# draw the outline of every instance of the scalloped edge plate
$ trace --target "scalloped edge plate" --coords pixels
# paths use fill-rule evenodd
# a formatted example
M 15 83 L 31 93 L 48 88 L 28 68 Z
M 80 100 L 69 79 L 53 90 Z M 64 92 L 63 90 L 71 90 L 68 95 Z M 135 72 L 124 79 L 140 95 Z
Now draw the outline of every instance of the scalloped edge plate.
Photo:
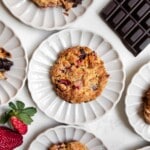
M 21 42 L 18 37 L 13 31 L 11 28 L 6 25 L 1 20 L 0 22 L 0 46 L 4 48 L 6 51 L 10 52 L 12 56 L 11 60 L 12 60 L 14 64 L 11 68 L 9 72 L 8 70 L 5 74 L 7 78 L 7 80 L 0 80 L 0 103 L 3 104 L 7 102 L 11 99 L 15 97 L 22 88 L 24 86 L 26 78 L 28 62 L 26 53 L 23 47 L 22 46 Z
M 142 117 L 141 113 L 142 103 L 143 105 L 142 97 L 144 93 L 148 88 L 150 85 L 150 75 L 149 77 L 150 71 L 150 62 L 148 62 L 148 63 L 142 66 L 139 70 L 133 77 L 128 87 L 126 96 L 125 101 L 125 108 L 126 114 L 128 118 L 128 120 L 130 124 L 133 128 L 137 134 L 138 134 L 145 139 L 145 140 L 150 141 L 150 125 L 146 124 L 143 118 Z M 135 99 L 137 101 L 132 101 Z
M 111 44 L 105 41 L 101 36 L 86 30 L 74 29 L 67 29 L 52 35 L 47 39 L 43 42 L 41 44 L 34 53 L 30 62 L 28 76 L 28 84 L 29 90 L 34 101 L 41 110 L 49 117 L 54 119 L 59 122 L 62 122 L 70 124 L 81 124 L 93 121 L 101 117 L 118 103 L 124 88 L 125 76 L 123 65 L 121 61 L 117 52 L 112 48 Z M 96 51 L 101 58 L 104 62 L 107 71 L 110 76 L 109 80 L 104 90 L 101 95 L 97 99 L 87 103 L 75 104 L 71 104 L 65 101 L 60 99 L 55 93 L 53 89 L 50 81 L 49 72 L 50 67 L 57 58 L 58 53 L 65 49 L 74 46 L 78 45 L 83 46 L 87 46 Z
M 57 127 L 48 129 L 36 137 L 37 138 L 33 141 L 32 142 L 29 147 L 28 150 L 46 150 L 53 144 L 61 143 L 69 141 L 79 141 L 84 144 L 86 145 L 89 150 L 107 150 L 107 149 L 104 145 L 100 139 L 99 139 L 93 134 L 80 127 L 72 126 L 59 126 Z
M 79 17 L 83 16 L 89 7 L 93 2 L 93 0 L 84 0 L 81 5 L 79 5 L 75 8 L 73 8 L 69 11 L 68 12 L 69 16 L 68 16 L 64 14 L 65 10 L 60 7 L 56 7 L 42 8 L 37 7 L 34 3 L 28 0 L 2 0 L 7 9 L 19 20 L 25 24 L 34 28 L 38 28 L 37 29 L 50 31 L 54 30 L 58 30 L 63 29 L 67 27 L 71 24 L 75 22 Z M 51 19 L 51 20 L 49 19 L 50 17 Z

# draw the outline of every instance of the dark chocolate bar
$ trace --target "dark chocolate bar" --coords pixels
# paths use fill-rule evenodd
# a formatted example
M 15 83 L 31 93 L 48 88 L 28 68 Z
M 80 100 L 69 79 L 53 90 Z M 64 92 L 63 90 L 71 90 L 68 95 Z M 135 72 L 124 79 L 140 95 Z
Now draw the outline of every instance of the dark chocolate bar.
M 102 11 L 100 14 L 101 16 L 112 29 L 116 32 L 123 42 L 126 47 L 136 56 L 150 43 L 150 0 L 112 0 Z

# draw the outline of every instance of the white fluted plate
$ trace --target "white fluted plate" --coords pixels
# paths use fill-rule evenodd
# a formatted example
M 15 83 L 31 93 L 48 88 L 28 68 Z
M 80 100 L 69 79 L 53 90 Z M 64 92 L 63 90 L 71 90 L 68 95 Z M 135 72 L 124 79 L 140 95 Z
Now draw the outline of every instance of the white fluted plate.
M 150 141 L 150 125 L 146 124 L 143 118 L 142 113 L 143 101 L 142 99 L 143 95 L 149 87 L 150 85 L 150 62 L 146 64 L 135 74 L 135 75 L 132 80 L 129 86 L 128 87 L 126 99 L 125 103 L 126 105 L 126 112 L 129 122 L 135 131 L 146 140 L 149 141 Z
M 47 30 L 58 30 L 67 27 L 69 24 L 74 22 L 75 21 L 85 13 L 93 1 L 94 0 L 83 0 L 82 4 L 77 6 L 78 7 L 73 8 L 67 12 L 68 14 L 69 15 L 65 15 L 65 10 L 60 7 L 40 8 L 35 5 L 32 1 L 33 0 L 2 0 L 4 4 L 13 15 L 22 22 L 30 26 L 38 29 Z
M 104 145 L 101 140 L 96 137 L 91 133 L 88 132 L 80 127 L 72 126 L 57 126 L 59 127 L 52 128 L 47 130 L 39 135 L 31 144 L 28 149 L 29 150 L 48 150 L 48 149 L 52 144 L 56 144 L 66 142 L 74 141 L 78 141 L 86 145 L 89 150 L 107 150 L 107 149 Z
M 106 41 L 100 36 L 89 31 L 82 30 L 76 29 L 68 29 L 57 33 L 51 36 L 42 43 L 37 49 L 33 55 L 29 66 L 28 81 L 28 85 L 33 99 L 40 109 L 49 117 L 51 117 L 60 122 L 71 124 L 80 124 L 93 121 L 101 117 L 113 107 L 114 107 L 119 100 L 124 87 L 124 81 L 125 77 L 122 63 L 117 53 L 107 41 Z M 50 77 L 49 72 L 50 68 L 53 64 L 57 57 L 60 52 L 65 49 L 74 46 L 78 46 L 76 45 L 86 46 L 96 51 L 97 54 L 101 57 L 104 62 L 106 69 L 110 76 L 109 80 L 101 96 L 97 97 L 97 99 L 87 103 L 76 104 L 72 104 L 67 102 L 63 100 L 54 93 L 53 87 L 50 81 Z
M 13 65 L 10 70 L 5 73 L 7 80 L 0 80 L 0 104 L 3 104 L 7 102 L 17 94 L 19 90 L 23 87 L 25 81 L 27 68 L 27 64 L 26 55 L 24 50 L 22 46 L 20 41 L 13 31 L 8 27 L 1 21 L 0 22 L 0 47 L 2 47 L 12 55 L 12 58 L 9 60 L 13 61 Z

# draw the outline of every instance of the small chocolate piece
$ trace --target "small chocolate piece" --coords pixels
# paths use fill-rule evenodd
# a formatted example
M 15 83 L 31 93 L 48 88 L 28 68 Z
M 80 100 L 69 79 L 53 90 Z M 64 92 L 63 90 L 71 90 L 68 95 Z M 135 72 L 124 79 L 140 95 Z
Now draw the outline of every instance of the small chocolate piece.
M 86 55 L 87 55 L 83 48 L 80 48 L 81 55 L 79 56 L 80 60 L 81 60 L 85 59 Z
M 73 7 L 77 7 L 77 5 L 82 3 L 82 0 L 72 0 L 73 4 L 74 2 Z
M 7 59 L 1 59 L 0 57 L 0 71 L 9 71 L 11 66 L 13 65 L 13 62 Z
M 8 78 L 5 77 L 5 72 L 10 70 L 10 69 L 13 64 L 14 63 L 6 58 L 11 58 L 11 54 L 9 52 L 5 51 L 5 49 L 0 47 L 0 80 L 4 80 Z
M 121 39 L 125 46 L 136 56 L 150 43 L 150 1 L 148 0 L 112 0 L 102 11 L 100 15 L 106 22 L 118 35 Z

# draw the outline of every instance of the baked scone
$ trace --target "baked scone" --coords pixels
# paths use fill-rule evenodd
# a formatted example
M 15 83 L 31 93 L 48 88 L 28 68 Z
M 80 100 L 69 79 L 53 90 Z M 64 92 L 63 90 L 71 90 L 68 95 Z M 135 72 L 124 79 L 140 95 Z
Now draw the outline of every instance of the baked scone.
M 146 123 L 150 124 L 150 87 L 147 92 L 145 94 L 144 99 L 143 112 L 144 119 Z
M 69 143 L 64 144 L 66 143 L 52 145 L 49 149 L 50 150 L 88 150 L 86 146 L 79 142 L 67 142 Z
M 103 61 L 96 55 L 96 53 L 89 48 L 87 47 L 83 47 L 78 46 L 70 48 L 69 48 L 60 53 L 60 54 L 54 65 L 51 67 L 50 74 L 51 80 L 54 87 L 54 89 L 59 96 L 63 99 L 67 101 L 72 103 L 76 103 L 87 102 L 93 100 L 102 93 L 102 92 L 106 85 L 109 76 L 105 69 Z
M 5 74 L 5 72 L 10 70 L 10 68 L 13 64 L 14 63 L 6 58 L 11 58 L 11 54 L 6 51 L 2 48 L 0 48 L 0 81 L 2 79 L 6 79 Z
M 48 7 L 55 7 L 60 6 L 64 8 L 66 10 L 68 10 L 72 8 L 73 7 L 78 6 L 76 5 L 81 4 L 82 0 L 32 0 L 37 6 L 45 8 Z
M 61 5 L 60 0 L 31 0 L 40 7 L 53 7 L 60 6 Z

